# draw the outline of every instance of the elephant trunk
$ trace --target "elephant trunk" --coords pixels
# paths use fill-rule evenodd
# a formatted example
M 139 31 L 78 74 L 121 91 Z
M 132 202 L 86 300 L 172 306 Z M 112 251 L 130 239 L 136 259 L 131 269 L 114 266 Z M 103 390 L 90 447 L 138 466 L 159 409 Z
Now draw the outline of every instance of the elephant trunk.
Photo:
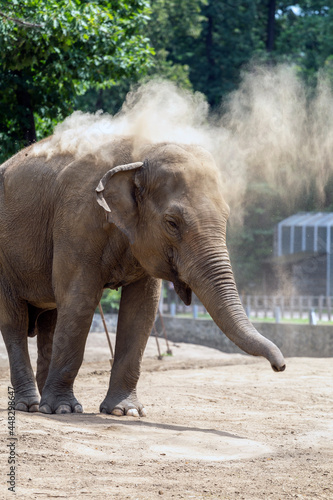
M 262 356 L 269 360 L 274 371 L 283 371 L 285 368 L 285 362 L 282 353 L 276 345 L 261 335 L 248 320 L 240 300 L 234 279 L 227 249 L 225 246 L 214 253 L 211 253 L 207 259 L 207 251 L 195 264 L 190 270 L 188 284 L 203 304 L 216 324 L 231 341 L 248 354 L 256 356 Z

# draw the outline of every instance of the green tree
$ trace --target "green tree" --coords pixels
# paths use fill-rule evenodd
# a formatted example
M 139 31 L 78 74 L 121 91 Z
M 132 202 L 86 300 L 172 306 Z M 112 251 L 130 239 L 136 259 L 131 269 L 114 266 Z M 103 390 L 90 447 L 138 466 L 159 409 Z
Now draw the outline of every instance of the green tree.
M 145 0 L 65 0 L 11 0 L 1 2 L 0 17 L 0 90 L 1 94 L 0 109 L 0 135 L 2 159 L 28 143 L 51 131 L 54 121 L 61 119 L 72 110 L 75 97 L 92 87 L 103 88 L 112 86 L 122 77 L 137 77 L 144 74 L 151 64 L 152 51 L 145 33 L 145 28 L 148 21 L 149 7 Z
M 119 309 L 120 302 L 121 296 L 121 289 L 117 290 L 114 290 L 108 289 L 104 291 L 101 299 L 101 303 L 103 310 L 104 313 L 117 313 Z M 97 311 L 98 313 L 98 308 Z
M 188 64 L 189 60 L 193 55 L 195 46 L 198 42 L 202 28 L 202 23 L 205 19 L 201 11 L 202 6 L 206 5 L 207 0 L 169 0 L 150 0 L 150 20 L 146 27 L 145 33 L 154 49 L 155 53 L 150 67 L 147 74 L 144 78 L 159 77 L 176 82 L 181 87 L 191 89 L 192 85 L 189 78 L 190 68 Z M 142 75 L 132 75 L 128 78 L 124 77 L 120 78 L 114 86 L 102 89 L 90 89 L 83 95 L 76 98 L 76 108 L 90 112 L 102 109 L 112 114 L 118 111 L 132 85 L 137 83 L 140 78 L 142 81 Z
M 275 39 L 275 44 L 273 52 L 273 56 L 277 62 L 284 61 L 297 64 L 303 76 L 310 85 L 314 86 L 316 82 L 318 71 L 327 70 L 332 73 L 333 51 L 333 9 L 329 6 L 330 2 L 323 0 L 303 0 L 298 2 L 296 6 L 292 1 L 279 1 L 276 6 Z
M 232 2 L 221 2 L 217 0 L 209 0 L 207 5 L 203 6 L 201 13 L 203 17 L 201 33 L 197 43 L 187 55 L 186 61 L 190 68 L 190 79 L 195 90 L 203 91 L 211 105 L 216 106 L 220 104 L 222 97 L 235 88 L 239 82 L 240 70 L 254 55 L 259 54 L 265 50 L 265 44 L 262 39 L 261 26 L 258 15 L 257 2 L 252 0 L 236 0 Z
M 177 0 L 151 0 L 151 21 L 148 26 L 148 35 L 155 50 L 154 65 L 150 72 L 174 81 L 186 88 L 191 88 L 189 77 L 190 68 L 188 63 L 193 56 L 202 31 L 202 24 L 205 19 L 201 9 L 207 5 L 207 0 L 184 0 L 180 2 Z

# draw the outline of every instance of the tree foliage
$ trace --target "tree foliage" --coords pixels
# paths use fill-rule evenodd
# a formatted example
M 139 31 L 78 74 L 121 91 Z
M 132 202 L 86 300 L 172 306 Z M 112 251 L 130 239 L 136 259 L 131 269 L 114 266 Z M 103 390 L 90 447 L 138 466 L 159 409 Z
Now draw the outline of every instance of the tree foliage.
M 202 31 L 202 24 L 205 19 L 202 9 L 207 5 L 207 0 L 184 0 L 180 2 L 177 0 L 151 0 L 151 20 L 148 25 L 148 35 L 154 48 L 156 53 L 154 66 L 150 71 L 168 79 L 175 81 L 183 87 L 191 88 L 191 84 L 189 78 L 190 69 L 189 62 L 194 53 L 195 46 L 199 43 L 199 39 Z
M 204 17 L 200 9 L 206 4 L 208 0 L 184 0 L 180 2 L 176 0 L 151 0 L 149 20 L 146 27 L 145 32 L 155 52 L 152 64 L 149 68 L 145 78 L 156 77 L 156 76 L 173 81 L 183 88 L 191 89 L 189 58 L 193 56 L 193 51 L 201 34 Z M 102 89 L 89 89 L 85 95 L 79 97 L 76 101 L 76 106 L 80 109 L 87 111 L 95 111 L 102 109 L 112 114 L 118 110 L 131 86 L 139 80 L 133 75 L 129 78 L 121 77 L 114 86 Z
M 258 23 L 258 15 L 256 2 L 249 0 L 236 0 L 232 2 L 209 1 L 202 9 L 203 20 L 201 33 L 197 44 L 193 46 L 193 51 L 187 55 L 186 59 L 190 69 L 190 79 L 194 88 L 206 94 L 211 105 L 216 106 L 220 104 L 222 97 L 235 88 L 239 81 L 240 69 L 252 57 L 265 49 Z
M 103 310 L 104 313 L 117 313 L 119 309 L 120 300 L 121 296 L 121 289 L 116 290 L 112 290 L 108 289 L 104 291 L 101 299 L 101 303 Z
M 241 69 L 251 60 L 272 64 L 280 62 L 289 62 L 297 65 L 300 71 L 310 84 L 314 84 L 319 70 L 324 68 L 333 75 L 333 11 L 324 0 L 304 0 L 297 3 L 285 0 L 275 2 L 276 10 L 274 26 L 269 26 L 269 7 L 272 2 L 265 0 L 236 0 L 232 2 L 222 2 L 218 0 L 188 0 L 180 4 L 173 1 L 152 0 L 152 21 L 148 26 L 149 36 L 156 51 L 155 62 L 155 69 L 175 79 L 182 83 L 179 73 L 180 68 L 194 90 L 203 92 L 212 106 L 219 106 L 224 97 L 238 86 Z M 271 47 L 268 53 L 267 48 L 270 27 L 273 31 Z
M 61 118 L 72 110 L 75 96 L 84 93 L 88 88 L 95 87 L 103 88 L 111 86 L 121 78 L 136 78 L 144 73 L 151 64 L 152 50 L 144 31 L 148 18 L 148 3 L 144 0 L 100 0 L 96 1 L 80 0 L 10 0 L 2 4 L 0 30 L 0 60 L 1 64 L 0 81 L 0 132 L 2 151 L 11 152 L 16 142 L 32 142 L 36 137 L 34 115 L 38 116 L 43 122 L 42 133 L 48 132 L 53 120 Z
M 313 84 L 315 82 L 318 70 L 327 69 L 333 75 L 333 32 L 332 28 L 333 24 L 333 9 L 329 7 L 329 2 L 322 0 L 302 0 L 295 6 L 291 1 L 286 1 L 278 2 L 276 18 L 276 30 L 274 56 L 276 61 L 285 61 L 297 64 L 309 84 Z

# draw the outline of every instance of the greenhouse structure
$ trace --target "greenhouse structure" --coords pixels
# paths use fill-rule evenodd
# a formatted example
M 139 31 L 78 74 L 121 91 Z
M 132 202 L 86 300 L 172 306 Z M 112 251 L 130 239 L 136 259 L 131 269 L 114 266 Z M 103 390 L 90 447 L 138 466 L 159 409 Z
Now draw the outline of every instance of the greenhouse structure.
M 277 268 L 290 278 L 291 284 L 298 294 L 303 295 L 329 296 L 333 295 L 333 213 L 315 212 L 303 212 L 291 216 L 277 224 L 275 232 L 274 249 L 274 263 Z

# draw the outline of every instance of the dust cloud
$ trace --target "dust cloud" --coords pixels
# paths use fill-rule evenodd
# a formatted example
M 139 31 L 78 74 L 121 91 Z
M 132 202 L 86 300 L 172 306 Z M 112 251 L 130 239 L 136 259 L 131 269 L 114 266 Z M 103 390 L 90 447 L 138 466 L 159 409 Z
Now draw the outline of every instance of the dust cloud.
M 262 68 L 258 67 L 244 73 L 242 82 L 238 90 L 231 94 L 225 107 L 225 111 L 220 120 L 220 124 L 229 131 L 235 142 L 237 153 L 243 158 L 244 169 L 240 171 L 243 178 L 243 185 L 239 187 L 239 194 L 243 194 L 248 183 L 252 181 L 265 180 L 273 192 L 277 192 L 283 201 L 291 207 L 299 194 L 308 192 L 310 188 L 316 193 L 318 201 L 324 201 L 324 188 L 333 172 L 331 153 L 333 149 L 333 94 L 328 80 L 323 74 L 319 77 L 317 86 L 314 92 L 309 90 L 297 74 L 296 67 L 281 65 L 274 68 Z M 235 173 L 227 167 L 230 178 Z M 239 203 L 237 197 L 234 202 Z
M 292 207 L 293 199 L 310 189 L 315 190 L 318 199 L 323 200 L 325 186 L 333 170 L 331 155 L 333 148 L 333 97 L 330 85 L 324 74 L 319 78 L 316 89 L 310 92 L 298 75 L 295 67 L 284 65 L 273 67 L 251 67 L 243 71 L 240 87 L 229 95 L 218 113 L 212 114 L 203 95 L 180 89 L 171 82 L 152 80 L 132 90 L 128 95 L 119 113 L 114 116 L 101 112 L 94 114 L 75 112 L 55 128 L 54 134 L 48 141 L 34 146 L 35 154 L 49 156 L 60 151 L 68 151 L 78 156 L 90 153 L 98 155 L 103 145 L 116 135 L 131 135 L 139 140 L 144 139 L 154 142 L 168 141 L 189 144 L 198 144 L 209 150 L 214 156 L 222 177 L 225 198 L 234 213 L 241 214 L 247 187 L 250 182 L 265 181 L 273 191 Z

